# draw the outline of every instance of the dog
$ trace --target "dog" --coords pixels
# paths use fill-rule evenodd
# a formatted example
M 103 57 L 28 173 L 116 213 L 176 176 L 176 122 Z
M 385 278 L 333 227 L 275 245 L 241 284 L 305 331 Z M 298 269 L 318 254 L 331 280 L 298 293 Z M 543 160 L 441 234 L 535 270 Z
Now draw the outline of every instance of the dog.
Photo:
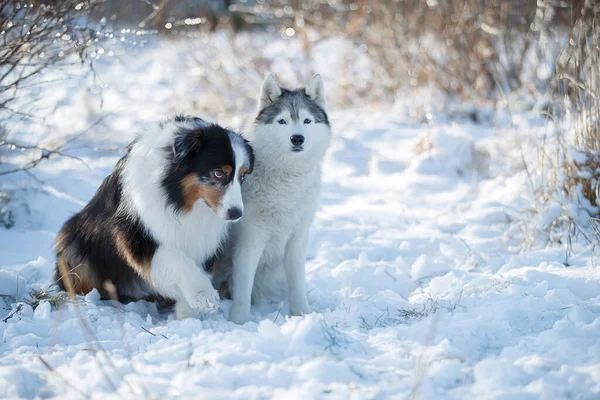
M 193 316 L 200 312 L 212 313 L 219 307 L 219 296 L 212 286 L 208 271 L 225 242 L 232 223 L 241 219 L 244 211 L 241 190 L 242 181 L 253 169 L 254 159 L 252 148 L 240 135 L 199 118 L 178 115 L 167 119 L 143 133 L 131 143 L 125 156 L 119 160 L 114 170 L 103 182 L 89 203 L 65 223 L 58 235 L 55 244 L 57 261 L 56 278 L 60 288 L 72 294 L 84 294 L 96 288 L 104 298 L 116 298 L 120 300 L 159 299 L 175 300 L 176 317 L 180 319 Z
M 232 228 L 231 238 L 223 255 L 217 260 L 213 282 L 223 295 L 231 295 L 230 321 L 241 325 L 250 320 L 250 302 L 271 301 L 280 301 L 288 297 L 291 315 L 300 315 L 312 312 L 307 300 L 305 280 L 305 261 L 309 229 L 316 210 L 320 187 L 321 164 L 330 142 L 331 130 L 327 113 L 323 81 L 320 75 L 315 75 L 305 89 L 289 90 L 280 87 L 274 76 L 269 74 L 263 82 L 255 118 L 249 119 L 242 134 L 252 145 L 256 159 L 253 173 L 248 179 L 241 192 L 246 206 L 244 218 Z

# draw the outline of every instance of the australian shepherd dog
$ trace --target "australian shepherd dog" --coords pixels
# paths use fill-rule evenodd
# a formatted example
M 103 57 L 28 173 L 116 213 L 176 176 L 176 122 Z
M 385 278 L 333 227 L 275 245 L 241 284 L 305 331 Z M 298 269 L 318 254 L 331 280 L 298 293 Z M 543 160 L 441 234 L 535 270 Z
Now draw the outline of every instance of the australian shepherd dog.
M 177 318 L 191 317 L 200 312 L 214 312 L 219 306 L 219 296 L 213 287 L 208 273 L 215 258 L 226 240 L 231 225 L 242 217 L 244 210 L 241 187 L 244 177 L 252 171 L 254 159 L 251 147 L 240 135 L 199 118 L 176 116 L 164 121 L 143 133 L 129 146 L 127 154 L 119 160 L 114 170 L 103 182 L 89 203 L 65 223 L 55 242 L 57 260 L 56 277 L 60 287 L 72 294 L 84 294 L 96 288 L 104 298 L 116 297 L 120 300 L 157 299 L 170 299 L 176 302 L 175 309 Z

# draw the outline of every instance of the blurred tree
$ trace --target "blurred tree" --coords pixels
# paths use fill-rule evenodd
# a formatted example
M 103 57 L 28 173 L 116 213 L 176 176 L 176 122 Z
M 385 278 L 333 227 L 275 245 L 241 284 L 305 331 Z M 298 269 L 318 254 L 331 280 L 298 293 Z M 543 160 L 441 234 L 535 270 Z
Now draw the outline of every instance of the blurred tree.
M 85 58 L 85 49 L 95 44 L 96 31 L 90 27 L 87 18 L 91 10 L 98 5 L 99 1 L 63 0 L 39 0 L 32 2 L 24 2 L 1 0 L 0 5 L 0 81 L 0 111 L 6 119 L 7 114 L 22 112 L 11 107 L 18 98 L 19 91 L 42 83 L 40 77 L 42 72 L 48 68 L 73 62 L 71 55 L 76 54 L 82 63 Z

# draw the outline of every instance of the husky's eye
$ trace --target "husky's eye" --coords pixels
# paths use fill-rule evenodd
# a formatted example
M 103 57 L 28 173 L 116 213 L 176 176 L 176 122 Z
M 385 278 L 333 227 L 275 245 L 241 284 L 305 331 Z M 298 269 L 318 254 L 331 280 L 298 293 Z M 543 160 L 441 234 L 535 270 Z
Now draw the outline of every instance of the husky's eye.
M 286 124 L 286 123 L 285 119 L 281 119 L 277 121 L 278 123 L 282 125 L 285 124 Z
M 312 122 L 311 119 L 307 118 L 303 120 L 304 124 L 310 124 Z
M 221 169 L 216 169 L 212 171 L 212 175 L 217 179 L 221 179 L 223 178 L 225 174 L 223 170 Z

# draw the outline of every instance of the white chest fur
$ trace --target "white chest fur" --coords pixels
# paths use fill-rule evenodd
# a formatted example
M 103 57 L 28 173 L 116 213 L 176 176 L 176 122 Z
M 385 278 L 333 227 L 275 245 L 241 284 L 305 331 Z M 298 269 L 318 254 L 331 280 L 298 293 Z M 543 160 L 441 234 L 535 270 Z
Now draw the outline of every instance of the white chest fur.
M 311 220 L 314 213 L 319 192 L 320 180 L 320 171 L 318 167 L 305 172 L 290 173 L 286 171 L 276 170 L 277 166 L 270 168 L 259 165 L 255 174 L 249 177 L 243 193 L 248 209 L 253 218 L 248 218 L 247 221 L 258 225 L 274 235 L 285 233 L 306 220 Z
M 199 264 L 215 254 L 216 249 L 220 247 L 226 236 L 229 228 L 229 223 L 220 218 L 205 204 L 198 200 L 190 212 L 175 212 L 166 203 L 166 198 L 161 185 L 165 167 L 165 157 L 156 146 L 150 146 L 142 143 L 134 147 L 127 161 L 123 174 L 124 206 L 134 210 L 153 237 L 159 244 L 169 246 L 182 252 Z

